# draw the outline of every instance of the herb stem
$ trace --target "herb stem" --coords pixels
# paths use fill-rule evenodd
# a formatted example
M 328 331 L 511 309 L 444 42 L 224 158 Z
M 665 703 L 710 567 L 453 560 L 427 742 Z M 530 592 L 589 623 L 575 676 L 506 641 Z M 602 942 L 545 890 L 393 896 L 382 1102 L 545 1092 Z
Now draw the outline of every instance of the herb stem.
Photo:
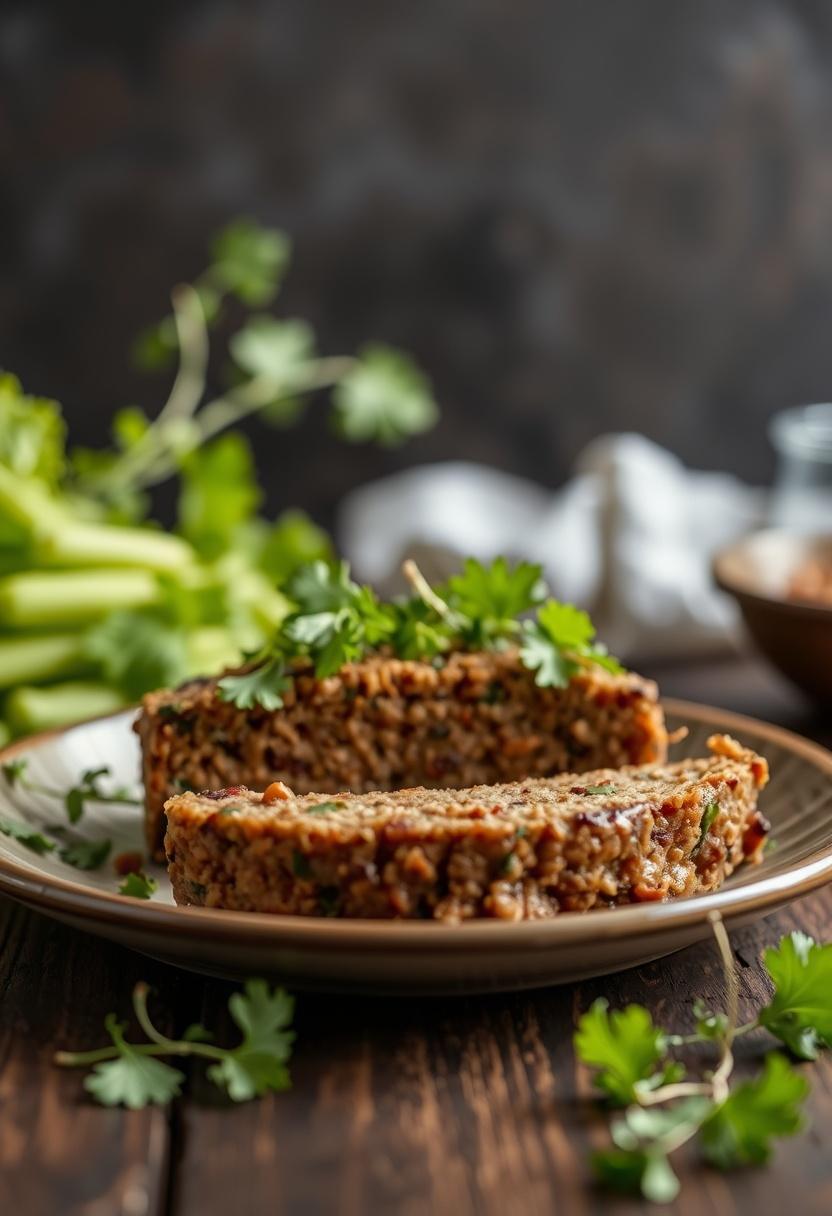
M 404 575 L 417 595 L 444 620 L 451 625 L 455 624 L 455 617 L 452 610 L 445 601 L 441 599 L 430 585 L 413 559 L 408 559 L 403 562 L 402 571 Z
M 727 1025 L 722 1041 L 722 1052 L 719 1064 L 711 1079 L 714 1101 L 720 1104 L 728 1096 L 728 1080 L 734 1065 L 732 1046 L 737 1026 L 739 1007 L 739 984 L 736 966 L 727 933 L 720 912 L 712 911 L 708 917 L 718 946 L 723 966 L 727 990 Z
M 197 409 L 204 392 L 209 351 L 208 335 L 203 308 L 198 292 L 189 284 L 180 284 L 173 291 L 171 296 L 179 350 L 179 362 L 176 376 L 167 401 L 154 424 L 161 427 L 171 418 L 191 417 Z
M 705 1095 L 710 1096 L 713 1086 L 707 1082 L 681 1082 L 664 1086 L 651 1091 L 640 1092 L 638 1095 L 639 1105 L 644 1106 L 658 1105 L 684 1097 Z

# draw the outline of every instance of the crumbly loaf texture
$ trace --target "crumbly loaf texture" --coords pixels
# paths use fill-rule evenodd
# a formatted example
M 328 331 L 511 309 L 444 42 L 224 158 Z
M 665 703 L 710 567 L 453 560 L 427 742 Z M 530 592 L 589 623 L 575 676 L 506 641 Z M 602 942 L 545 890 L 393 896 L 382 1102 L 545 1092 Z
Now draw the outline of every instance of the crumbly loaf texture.
M 310 672 L 298 672 L 281 708 L 271 712 L 258 707 L 243 711 L 217 697 L 216 680 L 193 682 L 176 691 L 157 692 L 145 697 L 137 728 L 142 744 L 148 848 L 161 858 L 164 801 L 179 792 L 244 784 L 261 790 L 272 780 L 283 780 L 297 793 L 365 792 L 414 786 L 462 788 L 609 766 L 661 762 L 666 758 L 667 736 L 655 685 L 633 674 L 612 676 L 597 668 L 577 675 L 565 689 L 539 688 L 514 651 L 452 654 L 440 665 L 376 655 L 343 667 L 337 675 L 317 681 Z
M 367 918 L 431 918 L 450 923 L 483 916 L 519 921 L 625 903 L 657 901 L 714 889 L 744 860 L 758 860 L 768 827 L 756 808 L 757 794 L 769 777 L 766 761 L 725 735 L 710 738 L 711 757 L 658 766 L 631 767 L 455 791 L 416 789 L 323 799 L 318 795 L 297 796 L 277 785 L 263 795 L 242 789 L 176 796 L 167 803 L 166 851 L 176 903 L 246 911 Z

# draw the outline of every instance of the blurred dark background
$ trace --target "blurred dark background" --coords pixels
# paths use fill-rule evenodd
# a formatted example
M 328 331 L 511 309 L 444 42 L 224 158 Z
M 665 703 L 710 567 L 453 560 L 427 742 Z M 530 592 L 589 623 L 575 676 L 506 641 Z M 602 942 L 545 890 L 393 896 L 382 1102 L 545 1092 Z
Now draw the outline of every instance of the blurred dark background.
M 382 338 L 411 350 L 430 372 L 445 413 L 436 431 L 396 452 L 339 446 L 312 411 L 298 432 L 257 431 L 258 454 L 275 505 L 298 501 L 326 520 L 348 487 L 409 463 L 468 457 L 557 485 L 589 438 L 609 428 L 641 430 L 702 468 L 728 468 L 755 482 L 772 475 L 765 421 L 776 408 L 832 395 L 832 7 L 827 2 L 475 0 L 349 0 L 200 0 L 117 4 L 86 0 L 5 0 L 0 9 L 0 262 L 0 364 L 19 373 L 28 389 L 62 399 L 77 442 L 101 440 L 112 407 L 134 400 L 152 409 L 166 387 L 128 369 L 131 336 L 166 312 L 169 286 L 201 270 L 211 232 L 241 212 L 285 228 L 295 237 L 295 258 L 279 311 L 310 318 L 329 353 L 350 350 L 367 338 Z

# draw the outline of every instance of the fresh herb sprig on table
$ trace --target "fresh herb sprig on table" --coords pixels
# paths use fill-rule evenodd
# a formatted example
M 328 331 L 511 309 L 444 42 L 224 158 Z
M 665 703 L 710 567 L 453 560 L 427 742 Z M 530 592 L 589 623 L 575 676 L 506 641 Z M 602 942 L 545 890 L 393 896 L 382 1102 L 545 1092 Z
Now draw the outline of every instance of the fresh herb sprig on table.
M 765 1056 L 762 1073 L 731 1088 L 730 1082 L 734 1067 L 733 1044 L 738 1037 L 765 1027 L 800 1059 L 815 1059 L 821 1046 L 832 1046 L 832 945 L 819 945 L 804 933 L 794 932 L 764 954 L 765 965 L 775 989 L 772 999 L 751 1022 L 738 1026 L 739 989 L 736 968 L 727 935 L 717 914 L 711 918 L 723 965 L 727 991 L 727 1013 L 713 1013 L 696 1002 L 696 1032 L 685 1036 L 673 1035 L 656 1025 L 647 1009 L 637 1004 L 612 1012 L 602 997 L 580 1018 L 574 1040 L 577 1057 L 594 1071 L 594 1083 L 609 1103 L 627 1108 L 611 1125 L 613 1147 L 593 1154 L 592 1165 L 598 1180 L 612 1189 L 638 1193 L 656 1203 L 671 1202 L 679 1192 L 679 1182 L 669 1160 L 673 1152 L 695 1139 L 705 1160 L 719 1169 L 763 1164 L 770 1159 L 774 1139 L 795 1134 L 803 1127 L 802 1107 L 810 1089 L 807 1081 L 782 1054 L 771 1052 Z M 718 1048 L 717 1066 L 699 1079 L 686 1079 L 684 1065 L 670 1055 L 671 1048 L 704 1043 Z
M 166 1104 L 179 1095 L 186 1075 L 158 1057 L 198 1057 L 212 1062 L 206 1076 L 235 1102 L 247 1101 L 271 1091 L 278 1092 L 288 1089 L 291 1083 L 287 1066 L 295 1036 L 291 1028 L 295 1001 L 282 989 L 270 990 L 264 980 L 248 980 L 242 992 L 234 992 L 228 1002 L 229 1013 L 243 1036 L 234 1049 L 215 1046 L 212 1034 L 201 1024 L 190 1025 L 178 1040 L 162 1034 L 151 1021 L 147 1005 L 149 989 L 145 983 L 136 984 L 133 994 L 133 1007 L 137 1021 L 149 1041 L 136 1044 L 125 1040 L 125 1025 L 111 1012 L 104 1022 L 112 1043 L 102 1048 L 81 1052 L 60 1051 L 54 1061 L 62 1067 L 93 1067 L 83 1086 L 101 1105 L 139 1109 L 152 1104 Z
M 540 686 L 564 687 L 580 669 L 596 665 L 614 674 L 624 669 L 595 638 L 595 631 L 587 614 L 574 606 L 548 599 L 541 566 L 523 561 L 512 567 L 500 556 L 488 566 L 468 558 L 462 573 L 433 589 L 411 561 L 404 566 L 414 591 L 410 597 L 382 603 L 371 589 L 353 582 L 346 562 L 333 566 L 319 560 L 301 569 L 285 588 L 294 606 L 281 623 L 272 642 L 253 659 L 249 669 L 220 679 L 219 696 L 243 709 L 258 705 L 269 710 L 279 708 L 291 681 L 293 664 L 300 659 L 311 663 L 318 679 L 333 674 L 344 664 L 384 647 L 402 658 L 434 659 L 453 649 L 474 650 L 518 646 L 521 660 Z
M 304 562 L 333 556 L 331 542 L 301 511 L 285 511 L 274 524 L 259 516 L 262 499 L 250 443 L 236 426 L 252 416 L 285 428 L 298 420 L 305 401 L 320 401 L 319 389 L 330 390 L 330 417 L 344 440 L 398 443 L 433 426 L 438 411 L 426 380 L 404 354 L 381 345 L 369 346 L 356 355 L 320 356 L 307 323 L 262 313 L 279 292 L 289 264 L 290 244 L 284 233 L 240 219 L 217 236 L 205 271 L 173 291 L 173 312 L 144 336 L 137 347 L 143 367 L 177 361 L 170 394 L 155 416 L 133 406 L 114 413 L 111 446 L 100 450 L 69 449 L 59 404 L 25 394 L 15 376 L 0 373 L 0 692 L 3 696 L 0 741 L 120 708 L 150 689 L 226 668 L 264 644 L 288 606 L 277 588 Z M 170 477 L 178 480 L 176 531 L 167 534 L 151 522 L 152 491 Z M 213 396 L 210 383 L 225 385 Z

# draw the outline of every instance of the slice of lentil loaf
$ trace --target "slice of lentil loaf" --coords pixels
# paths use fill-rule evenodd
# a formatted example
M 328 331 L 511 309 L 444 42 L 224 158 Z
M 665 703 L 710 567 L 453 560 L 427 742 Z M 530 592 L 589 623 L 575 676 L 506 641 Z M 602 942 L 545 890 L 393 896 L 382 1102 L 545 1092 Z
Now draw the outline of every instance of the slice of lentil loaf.
M 711 758 L 686 760 L 665 766 L 643 766 L 459 790 L 412 789 L 323 799 L 316 794 L 297 796 L 276 782 L 262 794 L 243 789 L 181 794 L 168 801 L 165 844 L 176 903 L 249 911 L 370 918 L 430 918 L 453 922 L 471 918 L 532 919 L 624 903 L 661 900 L 714 889 L 743 860 L 758 860 L 768 827 L 757 809 L 757 794 L 769 777 L 766 761 L 725 735 L 710 738 Z
M 627 764 L 661 762 L 666 758 L 667 734 L 655 684 L 633 674 L 611 675 L 599 668 L 586 669 L 561 689 L 539 687 L 515 651 L 451 653 L 441 664 L 376 655 L 346 665 L 334 676 L 318 680 L 307 670 L 298 670 L 279 710 L 241 709 L 217 697 L 217 680 L 203 680 L 145 696 L 137 726 L 142 748 L 148 848 L 161 859 L 164 802 L 177 792 L 242 784 L 262 788 L 271 780 L 283 780 L 299 793 L 365 792 L 414 786 L 461 788 Z

